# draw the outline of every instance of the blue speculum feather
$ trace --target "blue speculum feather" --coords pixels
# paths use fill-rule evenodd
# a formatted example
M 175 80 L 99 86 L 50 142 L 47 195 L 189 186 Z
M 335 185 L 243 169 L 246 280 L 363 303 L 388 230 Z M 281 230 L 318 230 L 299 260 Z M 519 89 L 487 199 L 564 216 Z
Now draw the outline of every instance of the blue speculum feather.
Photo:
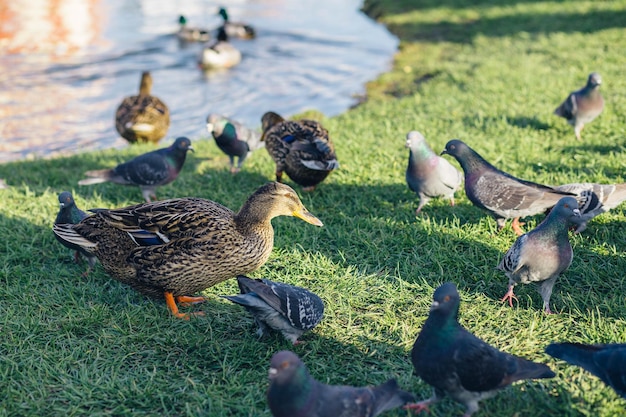
M 136 243 L 141 246 L 147 246 L 160 245 L 166 243 L 152 232 L 142 230 L 140 231 L 136 231 L 132 232 L 132 236 Z
M 296 138 L 292 135 L 288 135 L 284 137 L 281 139 L 287 143 L 292 143 L 295 139 Z

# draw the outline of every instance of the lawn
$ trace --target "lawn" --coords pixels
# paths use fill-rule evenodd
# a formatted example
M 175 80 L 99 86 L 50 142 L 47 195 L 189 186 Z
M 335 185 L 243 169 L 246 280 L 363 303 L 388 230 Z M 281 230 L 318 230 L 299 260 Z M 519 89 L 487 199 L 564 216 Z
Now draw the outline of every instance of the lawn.
M 493 164 L 517 177 L 548 184 L 579 182 L 625 183 L 626 145 L 626 1 L 398 0 L 368 0 L 363 8 L 402 39 L 392 70 L 368 84 L 368 101 L 338 117 L 321 119 L 335 142 L 341 167 L 309 195 L 292 183 L 308 209 L 325 223 L 320 229 L 293 218 L 275 218 L 275 249 L 269 261 L 252 275 L 307 287 L 325 300 L 325 319 L 295 347 L 278 335 L 258 340 L 252 318 L 241 308 L 217 296 L 238 292 L 233 279 L 206 290 L 205 316 L 186 321 L 173 318 L 162 301 L 149 299 L 110 279 L 99 265 L 87 279 L 80 276 L 87 266 L 74 264 L 71 252 L 56 242 L 50 229 L 58 208 L 57 193 L 71 190 L 80 208 L 119 207 L 140 202 L 139 189 L 108 184 L 78 187 L 84 171 L 113 165 L 154 148 L 146 145 L 48 160 L 18 162 L 0 165 L 0 177 L 13 187 L 0 191 L 0 227 L 3 237 L 0 249 L 0 416 L 149 416 L 270 416 L 265 399 L 269 359 L 276 350 L 291 349 L 301 356 L 315 378 L 330 384 L 376 385 L 392 377 L 420 399 L 431 395 L 430 388 L 414 375 L 408 353 L 427 316 L 433 290 L 444 281 L 456 282 L 462 297 L 460 320 L 471 332 L 505 351 L 548 364 L 558 374 L 555 379 L 518 383 L 482 403 L 477 416 L 613 416 L 626 413 L 625 402 L 593 376 L 542 353 L 549 342 L 567 340 L 588 343 L 626 341 L 625 255 L 626 229 L 623 205 L 593 220 L 583 234 L 571 235 L 575 261 L 556 284 L 550 307 L 559 314 L 543 315 L 540 295 L 530 286 L 518 286 L 519 305 L 513 308 L 498 302 L 507 289 L 507 278 L 494 268 L 516 237 L 509 227 L 497 234 L 495 221 L 470 203 L 462 190 L 457 193 L 456 206 L 434 199 L 416 219 L 417 196 L 407 188 L 404 177 L 408 155 L 403 143 L 408 130 L 419 129 L 437 152 L 452 138 L 462 139 Z M 190 154 L 179 179 L 158 191 L 159 198 L 190 196 L 209 198 L 236 210 L 259 185 L 273 179 L 274 165 L 264 149 L 253 154 L 236 177 L 229 173 L 227 159 L 210 140 L 192 140 L 197 152 Z M 605 112 L 585 128 L 582 141 L 576 141 L 571 126 L 551 113 L 570 91 L 582 87 L 591 71 L 602 74 Z M 431 407 L 431 416 L 461 416 L 463 407 L 447 400 Z M 542 215 L 526 219 L 526 231 L 541 221 Z M 384 415 L 408 417 L 409 412 L 398 410 Z

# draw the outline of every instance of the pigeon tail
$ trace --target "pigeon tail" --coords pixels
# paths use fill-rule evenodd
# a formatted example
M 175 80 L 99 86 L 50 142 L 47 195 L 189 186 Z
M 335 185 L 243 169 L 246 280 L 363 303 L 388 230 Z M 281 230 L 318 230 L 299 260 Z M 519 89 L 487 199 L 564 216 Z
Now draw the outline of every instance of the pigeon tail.
M 89 185 L 101 183 L 109 181 L 113 177 L 113 173 L 111 169 L 104 169 L 100 170 L 94 170 L 85 172 L 85 176 L 90 177 L 79 181 L 78 184 L 81 185 Z
M 547 365 L 530 361 L 523 358 L 512 356 L 515 361 L 516 370 L 513 374 L 505 376 L 502 386 L 506 386 L 516 381 L 531 379 L 543 379 L 556 377 L 556 375 Z
M 375 399 L 374 402 L 374 408 L 371 415 L 373 416 L 377 416 L 382 413 L 415 401 L 415 399 L 413 395 L 400 389 L 396 380 L 392 378 L 383 384 L 370 388 Z
M 564 343 L 552 343 L 546 347 L 545 352 L 549 355 L 559 359 L 561 359 L 573 365 L 579 366 L 596 375 L 602 371 L 597 367 L 592 356 L 601 350 L 599 346 L 581 344 L 579 343 L 566 342 Z

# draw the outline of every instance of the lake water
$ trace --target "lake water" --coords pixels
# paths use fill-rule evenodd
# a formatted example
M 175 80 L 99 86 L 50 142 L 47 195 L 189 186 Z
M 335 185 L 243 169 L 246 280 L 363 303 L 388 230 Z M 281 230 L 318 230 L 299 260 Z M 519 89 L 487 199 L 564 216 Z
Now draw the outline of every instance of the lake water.
M 219 2 L 191 0 L 0 0 L 0 162 L 110 148 L 129 146 L 117 133 L 114 126 L 114 113 L 123 97 L 137 93 L 141 71 L 150 70 L 154 80 L 153 93 L 170 106 L 171 126 L 163 143 L 177 136 L 206 137 L 205 118 L 209 112 L 224 114 L 253 127 L 259 127 L 262 114 L 269 109 L 287 116 L 309 109 L 316 109 L 329 116 L 341 113 L 357 102 L 357 96 L 364 93 L 364 84 L 390 68 L 398 42 L 386 29 L 360 12 L 361 0 L 259 0 Z M 253 40 L 231 40 L 243 53 L 243 62 L 234 69 L 206 74 L 195 63 L 202 44 L 181 44 L 175 35 L 179 14 L 186 15 L 189 26 L 217 27 L 222 20 L 216 14 L 219 5 L 227 5 L 231 21 L 245 21 L 256 28 L 258 36 Z

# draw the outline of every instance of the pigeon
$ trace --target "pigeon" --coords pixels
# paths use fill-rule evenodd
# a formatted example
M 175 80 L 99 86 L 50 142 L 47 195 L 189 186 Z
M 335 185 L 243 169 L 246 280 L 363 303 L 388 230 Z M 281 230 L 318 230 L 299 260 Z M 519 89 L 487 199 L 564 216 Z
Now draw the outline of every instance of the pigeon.
M 88 185 L 101 183 L 109 181 L 118 184 L 139 186 L 143 197 L 146 202 L 152 202 L 151 198 L 156 199 L 155 190 L 160 186 L 168 184 L 176 179 L 182 168 L 186 158 L 187 151 L 193 151 L 190 140 L 185 137 L 179 137 L 171 146 L 153 151 L 140 155 L 129 161 L 121 164 L 112 169 L 88 171 L 84 174 L 89 177 L 78 182 L 79 185 Z
M 252 279 L 240 274 L 237 279 L 241 295 L 222 297 L 243 306 L 253 315 L 258 326 L 257 334 L 261 337 L 267 332 L 268 327 L 280 331 L 283 336 L 295 345 L 299 343 L 298 339 L 304 332 L 313 328 L 323 319 L 324 305 L 319 296 L 303 288 L 287 284 L 271 281 L 267 279 Z
M 207 118 L 207 129 L 212 135 L 219 149 L 225 153 L 230 158 L 230 171 L 234 174 L 240 171 L 243 163 L 249 152 L 256 150 L 265 146 L 265 143 L 261 141 L 261 133 L 257 131 L 252 130 L 237 122 L 217 114 L 209 114 Z M 235 157 L 239 159 L 235 167 Z
M 391 379 L 381 385 L 369 387 L 360 387 L 328 385 L 315 380 L 310 374 L 306 366 L 296 354 L 290 351 L 279 351 L 272 356 L 270 365 L 269 376 L 270 381 L 267 396 L 269 407 L 274 417 L 375 417 L 386 411 L 399 407 L 414 400 L 413 394 L 400 390 L 395 379 Z
M 538 290 L 542 297 L 545 313 L 552 314 L 549 303 L 553 287 L 558 276 L 566 270 L 572 262 L 573 252 L 568 236 L 569 227 L 576 224 L 580 216 L 577 199 L 570 197 L 563 197 L 536 228 L 518 238 L 507 252 L 496 269 L 503 270 L 509 279 L 509 290 L 501 300 L 503 302 L 508 300 L 512 308 L 512 299 L 516 299 L 513 290 L 517 283 L 539 283 Z
M 512 228 L 519 237 L 524 233 L 520 226 L 519 218 L 539 214 L 554 206 L 563 196 L 575 194 L 564 191 L 560 191 L 548 186 L 516 178 L 509 174 L 501 171 L 486 161 L 476 152 L 462 141 L 455 139 L 448 142 L 442 154 L 447 154 L 456 158 L 464 171 L 466 195 L 474 205 L 489 212 L 495 217 L 499 231 L 504 227 L 506 219 L 513 218 Z
M 574 233 L 579 233 L 585 230 L 587 226 L 587 222 L 595 217 L 616 207 L 626 200 L 626 183 L 614 184 L 580 183 L 573 183 L 553 187 L 561 191 L 571 192 L 581 197 L 587 197 L 587 203 L 582 205 L 579 200 L 579 208 L 581 212 L 581 219 Z
M 582 89 L 572 92 L 554 112 L 558 116 L 565 118 L 569 124 L 573 126 L 576 138 L 581 140 L 581 132 L 586 124 L 592 121 L 602 113 L 604 106 L 604 101 L 599 89 L 602 82 L 600 74 L 593 72 L 588 77 L 587 84 Z
M 438 401 L 447 394 L 453 399 L 466 407 L 465 417 L 469 417 L 480 408 L 477 402 L 495 395 L 497 391 L 519 380 L 545 378 L 551 378 L 555 376 L 548 366 L 530 361 L 498 350 L 470 333 L 458 323 L 458 317 L 460 298 L 454 283 L 448 281 L 435 290 L 429 315 L 412 348 L 411 359 L 417 375 L 433 387 L 433 397 L 404 407 L 416 411 L 428 410 L 429 405 Z
M 409 159 L 406 171 L 406 181 L 410 189 L 419 195 L 420 201 L 415 213 L 418 216 L 424 206 L 428 203 L 431 198 L 440 197 L 449 198 L 451 205 L 454 205 L 454 194 L 460 186 L 463 180 L 463 174 L 446 160 L 435 153 L 426 142 L 422 134 L 416 131 L 411 131 L 407 134 L 405 147 L 409 148 Z
M 590 345 L 575 343 L 563 342 L 565 343 L 551 343 L 545 350 L 546 353 L 553 357 L 561 359 L 573 365 L 579 366 L 598 377 L 606 384 L 615 390 L 617 394 L 626 399 L 626 344 L 598 344 Z
M 60 208 L 54 223 L 55 225 L 62 224 L 76 224 L 85 218 L 89 216 L 88 214 L 77 207 L 74 199 L 71 193 L 66 190 L 58 195 L 58 199 L 60 206 Z M 97 257 L 77 245 L 60 238 L 55 234 L 55 238 L 63 245 L 68 248 L 75 251 L 74 257 L 77 264 L 80 260 L 80 255 L 83 255 L 87 259 L 88 265 L 88 270 L 82 274 L 85 278 L 94 267 L 97 261 Z

